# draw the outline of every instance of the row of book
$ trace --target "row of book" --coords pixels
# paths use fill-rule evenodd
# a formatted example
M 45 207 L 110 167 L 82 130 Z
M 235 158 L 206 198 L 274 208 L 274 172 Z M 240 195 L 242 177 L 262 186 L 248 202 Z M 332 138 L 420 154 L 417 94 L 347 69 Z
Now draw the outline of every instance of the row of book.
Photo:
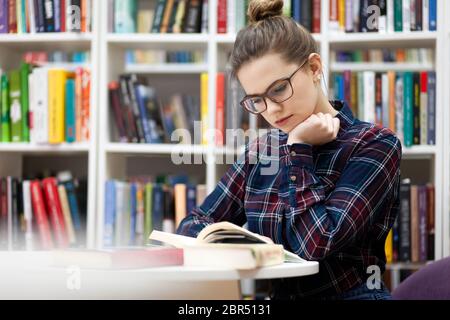
M 197 131 L 199 134 L 201 129 L 195 127 L 195 121 L 200 121 L 200 104 L 199 97 L 194 95 L 180 94 L 175 94 L 169 97 L 159 97 L 155 88 L 147 84 L 147 80 L 138 78 L 135 74 L 131 75 L 121 75 L 119 81 L 113 81 L 109 83 L 109 97 L 110 109 L 113 115 L 118 135 L 118 140 L 122 142 L 145 143 L 167 143 L 180 142 L 186 144 L 200 144 L 201 134 L 194 135 Z M 182 136 L 182 141 L 172 141 L 172 133 L 177 129 L 183 129 L 189 133 L 190 137 Z
M 127 50 L 125 54 L 125 62 L 131 64 L 135 63 L 140 64 L 153 64 L 176 63 L 206 63 L 206 56 L 204 51 L 195 51 L 181 50 L 177 51 L 159 50 Z
M 350 33 L 355 32 L 377 32 L 382 33 L 405 32 L 428 31 L 436 31 L 437 27 L 437 0 L 362 0 L 358 1 L 352 0 L 330 0 L 330 22 L 329 20 L 330 31 L 346 32 Z
M 90 71 L 85 68 L 77 67 L 74 73 L 65 69 L 40 67 L 34 68 L 29 64 L 22 63 L 21 68 L 4 74 L 0 69 L 1 83 L 1 97 L 0 101 L 2 120 L 0 125 L 1 129 L 0 142 L 29 142 L 39 144 L 59 144 L 65 142 L 82 142 L 89 141 L 90 95 Z
M 90 51 L 77 51 L 73 52 L 55 51 L 50 52 L 40 51 L 32 51 L 26 52 L 23 56 L 23 61 L 30 64 L 37 65 L 44 65 L 50 63 L 85 63 L 89 63 L 91 60 L 90 55 Z
M 60 32 L 91 32 L 92 0 L 0 0 L 0 33 L 16 33 L 20 34 L 27 33 Z
M 247 11 L 249 0 L 218 0 L 217 17 L 217 33 L 221 34 L 226 33 L 234 34 L 247 25 L 248 21 Z M 292 18 L 312 33 L 321 33 L 321 0 L 284 0 L 283 11 L 284 15 Z
M 399 213 L 394 225 L 387 238 L 385 247 L 386 251 L 386 258 L 388 263 L 405 262 L 419 263 L 434 260 L 435 214 L 435 201 L 434 197 L 435 191 L 435 186 L 431 184 L 421 185 L 412 184 L 409 179 L 404 179 L 401 184 L 400 189 L 400 204 Z
M 389 62 L 402 63 L 406 62 L 411 63 L 425 63 L 432 64 L 434 61 L 434 50 L 427 48 L 415 48 L 407 49 L 403 48 L 393 49 L 385 48 L 383 49 L 371 49 L 347 51 L 341 50 L 333 50 L 330 54 L 330 60 L 336 62 Z
M 206 195 L 206 186 L 202 184 L 194 185 L 187 183 L 168 183 L 154 182 L 149 179 L 130 179 L 130 181 L 108 180 L 105 185 L 106 194 L 105 201 L 104 235 L 103 242 L 105 246 L 140 246 L 145 245 L 150 234 L 153 230 L 157 230 L 171 233 L 175 232 L 177 227 L 183 218 L 196 206 L 202 203 Z
M 123 33 L 208 33 L 208 0 L 166 0 L 148 1 L 126 0 L 108 0 L 108 7 L 113 9 L 113 14 L 108 15 L 108 27 L 110 32 Z
M 353 112 L 359 119 L 386 127 L 396 132 L 403 145 L 407 147 L 414 145 L 435 145 L 436 133 L 436 75 L 434 71 L 424 72 L 378 72 L 370 71 L 358 72 L 346 71 L 342 73 L 336 73 L 332 75 L 333 91 L 331 95 L 340 100 L 344 100 L 348 102 Z
M 23 179 L 12 177 L 0 178 L 0 249 L 5 250 L 46 250 L 58 247 L 63 248 L 70 246 L 83 246 L 85 242 L 85 228 L 86 206 L 83 202 L 86 198 L 86 184 L 74 179 L 69 171 L 58 172 L 57 177 L 48 177 L 41 179 Z

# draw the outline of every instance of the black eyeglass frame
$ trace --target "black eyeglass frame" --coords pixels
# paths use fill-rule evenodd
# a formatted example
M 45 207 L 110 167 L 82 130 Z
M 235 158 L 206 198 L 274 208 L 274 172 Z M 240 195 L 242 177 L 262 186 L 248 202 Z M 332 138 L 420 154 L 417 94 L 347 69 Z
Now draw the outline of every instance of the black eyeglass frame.
M 301 69 L 302 69 L 308 60 L 304 61 L 302 65 L 298 68 L 288 77 L 282 78 L 275 81 L 269 86 L 263 94 L 259 94 L 247 95 L 240 101 L 240 105 L 250 112 L 250 113 L 257 114 L 263 113 L 267 108 L 267 103 L 265 99 L 266 98 L 270 99 L 272 102 L 277 103 L 281 103 L 286 101 L 292 97 L 294 93 L 294 89 L 291 80 L 296 73 Z M 288 81 L 289 84 L 291 88 L 291 93 L 289 97 L 279 101 L 271 97 L 267 94 L 273 87 L 283 81 Z M 265 107 L 262 111 L 256 112 L 253 111 L 246 107 L 245 102 L 246 100 L 251 99 L 256 97 L 260 97 L 264 101 Z

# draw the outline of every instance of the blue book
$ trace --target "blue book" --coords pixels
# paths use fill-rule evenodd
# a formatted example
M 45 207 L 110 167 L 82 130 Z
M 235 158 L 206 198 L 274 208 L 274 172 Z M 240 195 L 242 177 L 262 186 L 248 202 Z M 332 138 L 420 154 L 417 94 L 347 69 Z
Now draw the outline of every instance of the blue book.
M 66 190 L 71 216 L 74 228 L 76 231 L 80 231 L 82 229 L 80 215 L 80 211 L 78 203 L 78 201 L 76 193 L 75 186 L 72 180 L 70 180 L 62 183 L 64 186 Z
M 190 214 L 192 211 L 196 206 L 196 186 L 194 185 L 187 185 L 186 198 L 187 198 L 186 202 L 187 214 Z
M 130 238 L 130 245 L 134 245 L 135 244 L 136 232 L 136 228 L 137 208 L 137 187 L 136 183 L 131 183 L 130 186 Z
M 407 148 L 413 145 L 413 133 L 414 135 L 413 126 L 413 112 L 414 114 L 413 105 L 413 76 L 412 72 L 405 72 L 404 75 L 404 143 Z
M 163 231 L 164 207 L 164 192 L 162 188 L 161 184 L 154 184 L 153 189 L 153 202 L 152 219 L 154 231 L 155 230 Z
M 436 0 L 429 0 L 429 30 L 432 31 L 436 31 L 437 29 L 437 4 Z
M 148 88 L 145 85 L 139 84 L 134 85 L 137 103 L 140 111 L 140 120 L 142 123 L 144 134 L 145 142 L 150 143 L 154 142 L 152 138 L 152 137 L 148 120 L 147 108 L 146 104 L 147 105 L 149 98 Z
M 65 113 L 65 122 L 66 138 L 66 142 L 71 143 L 76 141 L 76 118 L 75 95 L 75 79 L 67 79 L 66 82 L 65 105 L 66 108 Z
M 55 32 L 61 32 L 61 13 L 62 11 L 60 5 L 61 5 L 60 1 L 54 1 L 54 16 Z
M 9 32 L 8 11 L 8 0 L 0 0 L 0 34 L 3 33 L 7 33 Z
M 300 24 L 301 22 L 301 0 L 292 0 L 292 17 L 296 22 Z
M 40 33 L 45 32 L 45 25 L 44 8 L 43 1 L 45 0 L 34 0 L 35 9 L 36 23 L 36 32 Z
M 115 180 L 107 180 L 105 188 L 106 192 L 105 201 L 105 214 L 104 225 L 103 240 L 104 246 L 112 246 L 114 238 L 114 228 L 116 207 Z

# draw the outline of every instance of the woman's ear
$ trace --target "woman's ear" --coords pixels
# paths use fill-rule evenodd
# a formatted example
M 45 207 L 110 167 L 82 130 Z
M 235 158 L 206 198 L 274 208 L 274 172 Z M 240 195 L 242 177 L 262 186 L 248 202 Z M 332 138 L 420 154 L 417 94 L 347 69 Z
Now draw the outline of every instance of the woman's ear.
M 322 63 L 320 55 L 317 53 L 311 53 L 308 58 L 309 62 L 310 68 L 311 69 L 314 82 L 320 81 L 322 73 Z

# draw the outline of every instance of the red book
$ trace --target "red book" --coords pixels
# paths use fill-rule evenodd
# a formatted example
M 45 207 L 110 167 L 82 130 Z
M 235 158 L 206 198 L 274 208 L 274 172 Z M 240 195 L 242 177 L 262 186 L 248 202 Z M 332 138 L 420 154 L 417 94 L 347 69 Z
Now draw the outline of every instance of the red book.
M 217 73 L 217 80 L 216 113 L 216 145 L 220 146 L 224 146 L 225 132 L 225 92 L 224 94 L 225 88 L 225 77 L 224 73 Z
M 42 183 L 44 189 L 44 193 L 51 223 L 54 234 L 58 247 L 67 247 L 69 243 L 68 236 L 66 230 L 60 201 L 57 189 L 57 180 L 53 177 L 45 178 Z
M 162 247 L 144 248 L 143 249 L 137 248 L 94 250 L 62 250 L 53 252 L 54 265 L 64 267 L 72 265 L 76 265 L 82 268 L 109 269 L 120 269 L 145 268 L 167 266 L 183 265 L 184 261 L 183 253 L 183 249 L 179 248 Z
M 89 70 L 83 68 L 82 79 L 82 101 L 81 105 L 82 109 L 81 111 L 82 121 L 81 127 L 82 133 L 82 141 L 89 141 L 90 133 L 90 126 L 89 122 L 90 116 L 90 79 L 91 75 Z
M 60 26 L 61 32 L 65 32 L 66 30 L 66 21 L 65 21 L 67 9 L 66 6 L 66 0 L 59 0 L 60 2 Z
M 9 25 L 8 27 L 9 33 L 17 33 L 18 29 L 17 28 L 17 19 L 16 0 L 9 0 L 8 5 L 9 10 L 8 13 L 8 17 Z
M 36 219 L 36 223 L 38 228 L 41 242 L 41 248 L 45 250 L 52 249 L 53 245 L 50 228 L 48 220 L 42 192 L 41 185 L 39 180 L 35 180 L 30 182 L 31 197 L 32 203 L 33 213 Z
M 217 29 L 217 33 L 222 34 L 227 33 L 227 0 L 218 0 L 218 11 L 217 16 L 218 22 Z
M 321 31 L 321 0 L 313 0 L 313 11 L 312 28 L 312 32 L 315 33 L 320 33 Z

